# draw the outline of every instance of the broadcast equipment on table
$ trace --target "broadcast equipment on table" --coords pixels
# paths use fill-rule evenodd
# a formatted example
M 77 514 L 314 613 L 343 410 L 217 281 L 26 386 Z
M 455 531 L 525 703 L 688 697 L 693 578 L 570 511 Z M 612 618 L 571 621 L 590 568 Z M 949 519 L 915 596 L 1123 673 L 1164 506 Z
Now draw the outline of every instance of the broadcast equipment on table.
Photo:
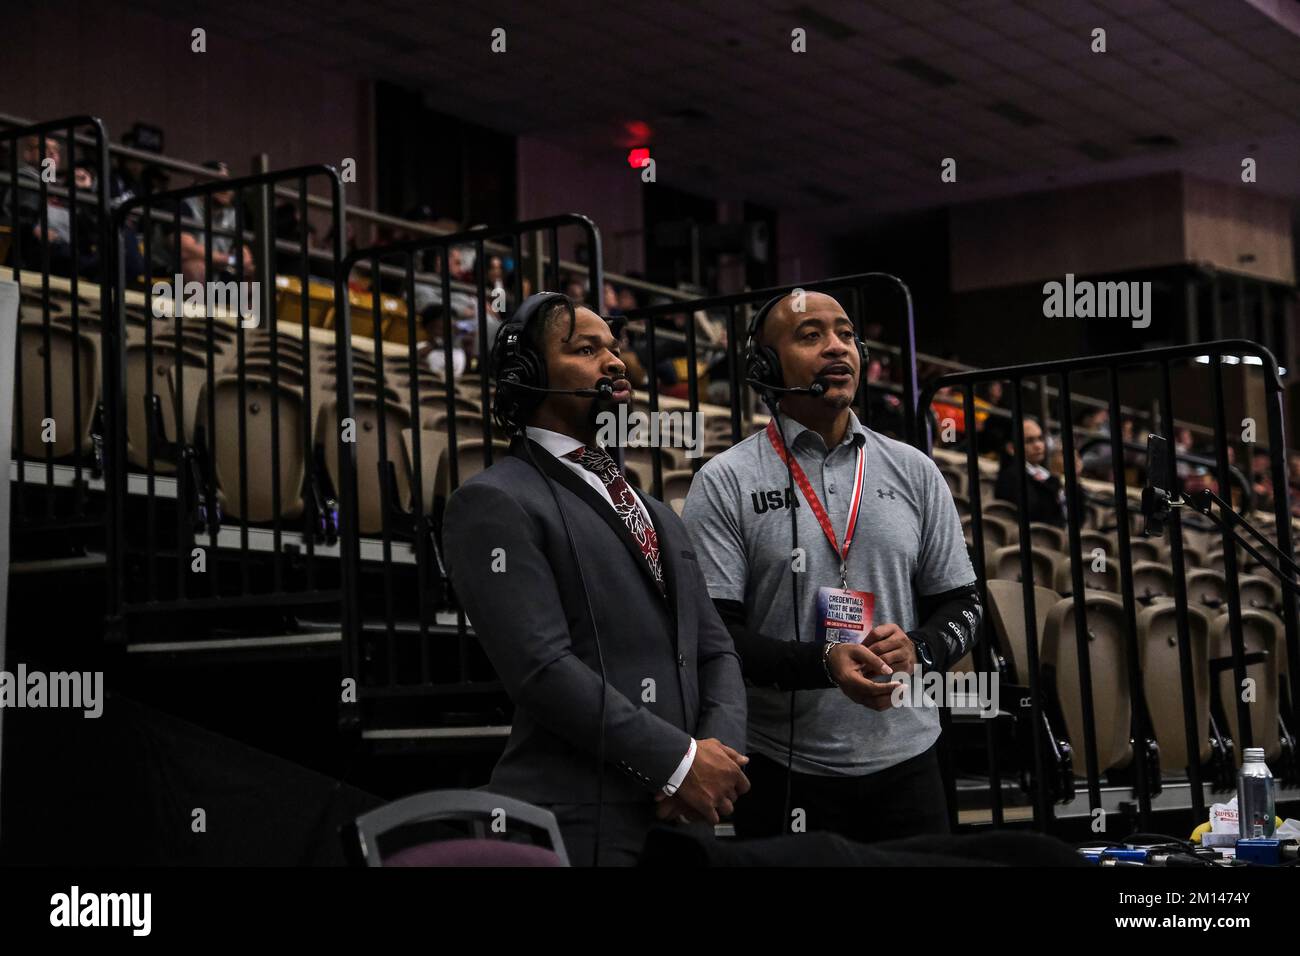
M 1209 824 L 1203 824 L 1193 835 L 1192 842 L 1150 834 L 1136 834 L 1121 843 L 1089 844 L 1078 846 L 1079 854 L 1099 866 L 1189 866 L 1296 865 L 1300 858 L 1300 845 L 1292 836 L 1274 836 L 1274 826 L 1220 840 L 1210 846 Z M 1153 433 L 1147 440 L 1147 482 L 1142 494 L 1141 509 L 1144 518 L 1143 537 L 1163 536 L 1165 525 L 1174 508 L 1188 507 L 1212 520 L 1283 584 L 1300 594 L 1300 586 L 1287 572 L 1300 573 L 1300 567 L 1235 511 L 1230 503 L 1206 488 L 1187 497 L 1162 486 L 1175 483 L 1166 439 Z M 1267 559 L 1235 530 L 1240 525 L 1275 556 L 1287 571 Z M 1239 815 L 1243 820 L 1253 812 L 1241 809 L 1240 802 L 1245 793 L 1239 785 Z M 1266 819 L 1273 819 L 1271 793 L 1266 801 Z M 1263 751 L 1257 751 L 1258 762 L 1262 764 Z M 1273 780 L 1264 767 L 1270 787 Z

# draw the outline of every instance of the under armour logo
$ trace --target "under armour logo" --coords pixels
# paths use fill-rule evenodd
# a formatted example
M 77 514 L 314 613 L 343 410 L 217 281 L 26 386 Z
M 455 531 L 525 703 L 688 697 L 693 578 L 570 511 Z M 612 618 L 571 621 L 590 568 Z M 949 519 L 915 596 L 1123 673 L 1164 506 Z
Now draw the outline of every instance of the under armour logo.
M 896 500 L 895 492 L 893 489 L 885 490 L 877 487 L 876 492 L 879 499 L 883 499 L 887 496 L 892 500 Z

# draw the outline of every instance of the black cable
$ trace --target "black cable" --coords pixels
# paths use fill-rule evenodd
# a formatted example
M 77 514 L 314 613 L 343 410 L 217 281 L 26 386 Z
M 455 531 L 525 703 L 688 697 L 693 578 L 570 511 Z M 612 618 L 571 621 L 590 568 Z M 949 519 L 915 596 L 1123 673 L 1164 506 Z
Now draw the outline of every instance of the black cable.
M 525 450 L 532 464 L 542 477 L 551 493 L 564 528 L 572 557 L 583 593 L 595 643 L 602 684 L 598 742 L 597 792 L 598 798 L 593 851 L 593 866 L 599 866 L 599 853 L 601 837 L 605 767 L 605 726 L 608 685 L 602 650 L 597 626 L 575 541 L 553 481 L 540 467 L 532 450 L 525 426 L 521 425 L 519 430 Z
M 777 402 L 769 392 L 764 395 L 785 451 L 784 459 L 788 480 L 788 508 L 791 518 L 791 592 L 795 639 L 796 643 L 801 643 L 800 624 L 800 607 L 798 597 L 798 579 L 794 564 L 794 560 L 798 547 L 797 517 L 793 473 L 791 459 L 794 453 L 792 447 L 787 443 L 780 421 Z M 795 734 L 795 697 L 798 690 L 792 689 L 790 695 L 787 771 L 781 832 L 785 834 L 789 821 L 791 808 L 793 749 Z

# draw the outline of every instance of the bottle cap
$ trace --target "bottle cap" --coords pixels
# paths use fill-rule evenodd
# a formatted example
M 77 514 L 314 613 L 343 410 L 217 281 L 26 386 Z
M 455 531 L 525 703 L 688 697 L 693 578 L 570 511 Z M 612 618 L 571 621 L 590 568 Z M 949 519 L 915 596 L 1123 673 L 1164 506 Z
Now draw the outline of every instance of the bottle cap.
M 1244 748 L 1243 754 L 1245 760 L 1255 760 L 1262 761 L 1266 758 L 1264 748 L 1258 747 Z

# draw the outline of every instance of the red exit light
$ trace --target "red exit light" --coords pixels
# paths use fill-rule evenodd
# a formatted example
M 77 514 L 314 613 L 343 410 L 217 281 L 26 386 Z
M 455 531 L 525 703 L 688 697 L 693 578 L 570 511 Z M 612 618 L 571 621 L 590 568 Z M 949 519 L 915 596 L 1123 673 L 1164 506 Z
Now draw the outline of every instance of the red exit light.
M 650 149 L 647 147 L 637 147 L 628 151 L 627 160 L 630 167 L 639 169 L 643 167 L 650 158 Z

